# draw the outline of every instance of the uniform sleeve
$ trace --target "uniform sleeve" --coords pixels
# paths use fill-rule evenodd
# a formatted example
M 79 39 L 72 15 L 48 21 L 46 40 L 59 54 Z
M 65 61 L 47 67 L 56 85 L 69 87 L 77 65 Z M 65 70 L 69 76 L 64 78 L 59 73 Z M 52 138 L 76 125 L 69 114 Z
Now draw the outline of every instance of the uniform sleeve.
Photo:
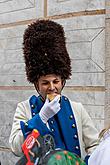
M 46 125 L 41 119 L 39 115 L 40 114 L 36 114 L 33 118 L 29 120 L 25 123 L 22 121 L 20 123 L 23 134 L 25 138 L 26 138 L 29 133 L 34 129 L 38 130 L 41 136 L 43 136 L 50 133 L 50 131 L 47 127 Z
M 21 145 L 23 144 L 24 140 L 24 139 L 21 129 L 20 125 L 20 121 L 26 122 L 28 119 L 26 116 L 26 112 L 25 109 L 21 103 L 19 103 L 16 110 L 14 117 L 13 122 L 11 133 L 9 139 L 9 143 L 13 153 L 18 156 L 22 156 L 22 152 Z
M 9 143 L 13 153 L 18 156 L 22 156 L 23 152 L 22 154 L 22 149 L 21 147 L 24 141 L 24 137 L 27 137 L 23 135 L 26 135 L 28 131 L 28 134 L 29 132 L 30 134 L 33 129 L 37 129 L 42 136 L 49 133 L 49 129 L 47 128 L 46 124 L 43 123 L 38 114 L 36 114 L 33 118 L 29 119 L 29 114 L 27 118 L 27 113 L 25 113 L 29 110 L 27 110 L 25 105 L 23 103 L 19 103 L 16 110 L 14 117 L 11 133 L 9 140 Z M 22 128 L 21 126 L 22 124 Z
M 81 103 L 82 122 L 82 126 L 83 140 L 84 140 L 86 153 L 89 155 L 91 154 L 98 144 L 98 136 L 99 134 L 92 121 L 90 117 L 82 105 Z

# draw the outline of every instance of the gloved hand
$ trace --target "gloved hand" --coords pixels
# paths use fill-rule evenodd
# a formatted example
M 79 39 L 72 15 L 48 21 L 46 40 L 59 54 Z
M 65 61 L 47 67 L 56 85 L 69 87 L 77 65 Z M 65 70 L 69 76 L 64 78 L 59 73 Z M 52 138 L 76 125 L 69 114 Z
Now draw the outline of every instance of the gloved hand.
M 44 104 L 39 113 L 39 115 L 42 121 L 45 123 L 52 117 L 59 112 L 60 108 L 60 102 L 59 104 L 60 99 L 60 95 L 57 95 L 50 103 L 48 98 L 47 98 Z

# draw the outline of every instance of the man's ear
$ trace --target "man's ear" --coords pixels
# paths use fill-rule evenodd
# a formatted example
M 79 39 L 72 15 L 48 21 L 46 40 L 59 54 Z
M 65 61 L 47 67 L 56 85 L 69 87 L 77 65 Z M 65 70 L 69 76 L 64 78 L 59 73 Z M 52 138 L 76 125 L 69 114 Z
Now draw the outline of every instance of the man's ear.
M 67 81 L 62 79 L 62 89 L 63 89 L 66 83 L 66 82 Z
M 38 93 L 39 93 L 39 91 L 38 82 L 35 82 L 34 85 L 35 88 Z

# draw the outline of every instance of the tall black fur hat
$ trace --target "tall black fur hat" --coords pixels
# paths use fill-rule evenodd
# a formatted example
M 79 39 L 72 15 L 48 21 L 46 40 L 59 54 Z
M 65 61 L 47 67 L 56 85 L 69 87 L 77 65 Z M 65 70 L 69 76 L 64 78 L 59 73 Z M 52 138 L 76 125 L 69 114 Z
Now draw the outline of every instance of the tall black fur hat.
M 50 20 L 36 20 L 38 21 L 34 22 L 30 25 L 27 26 L 29 27 L 25 30 L 23 38 L 23 50 L 26 67 L 26 72 L 28 81 L 32 83 L 33 83 L 38 80 L 38 79 L 40 76 L 44 76 L 50 74 L 55 74 L 59 76 L 61 76 L 61 78 L 65 80 L 70 78 L 71 72 L 71 61 L 66 48 L 64 32 L 63 27 L 59 24 Z

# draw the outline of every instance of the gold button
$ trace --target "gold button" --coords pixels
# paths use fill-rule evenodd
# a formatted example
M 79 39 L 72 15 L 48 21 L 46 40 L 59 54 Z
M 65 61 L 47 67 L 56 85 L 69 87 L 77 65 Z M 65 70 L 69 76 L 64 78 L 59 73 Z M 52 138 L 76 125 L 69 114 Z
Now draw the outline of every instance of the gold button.
M 75 147 L 78 151 L 79 147 L 78 146 Z
M 51 120 L 51 124 L 55 123 L 53 122 L 55 121 Z
M 32 104 L 31 107 L 33 109 L 36 107 Z
M 67 100 L 66 96 L 64 99 L 67 101 Z
M 74 123 L 72 126 L 72 128 L 75 128 L 76 127 Z
M 28 126 L 28 123 L 25 123 L 25 126 Z
M 74 138 L 77 139 L 77 135 L 74 135 Z
M 73 119 L 73 115 L 70 115 L 69 118 L 72 119 Z

